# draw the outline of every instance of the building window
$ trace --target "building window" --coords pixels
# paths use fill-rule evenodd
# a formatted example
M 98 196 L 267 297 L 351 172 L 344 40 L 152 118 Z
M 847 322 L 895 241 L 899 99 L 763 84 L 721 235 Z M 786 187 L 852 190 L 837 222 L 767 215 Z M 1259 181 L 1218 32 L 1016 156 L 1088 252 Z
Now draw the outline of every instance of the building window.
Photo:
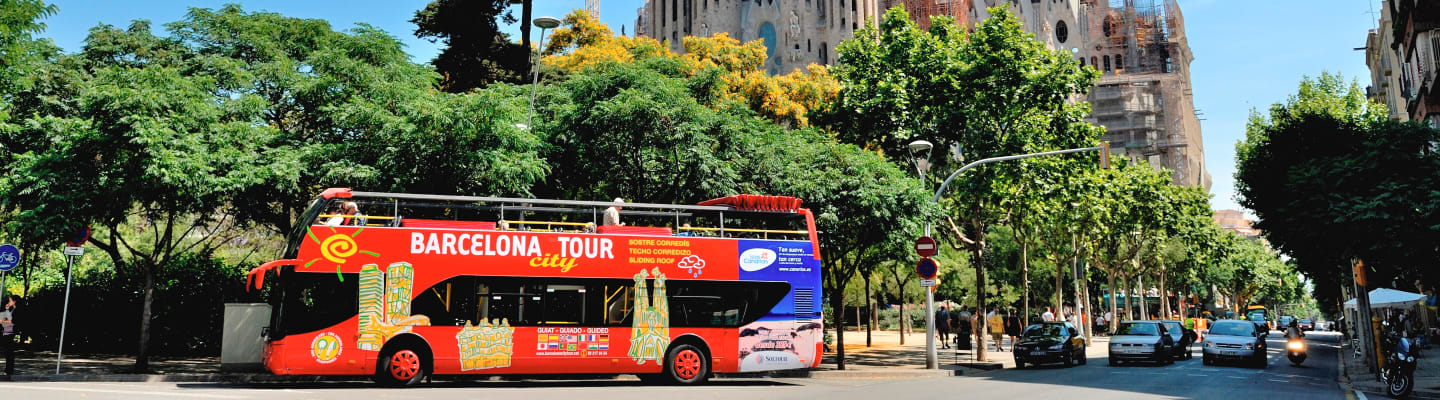
M 1115 68 L 1118 70 L 1124 70 L 1125 68 L 1122 60 L 1122 56 L 1117 54 L 1116 56 L 1115 54 Z
M 1056 38 L 1058 42 L 1062 44 L 1066 42 L 1068 38 L 1068 27 L 1064 20 L 1056 22 L 1055 32 Z
M 1108 72 L 1111 71 L 1111 59 L 1109 55 L 1105 55 L 1104 57 L 1103 55 L 1103 63 L 1104 71 Z
M 1084 57 L 1080 57 L 1078 58 L 1080 66 L 1083 67 L 1087 64 L 1085 64 L 1085 59 Z
M 672 0 L 671 7 L 672 21 L 678 20 L 678 5 L 677 0 Z
M 822 42 L 819 47 L 820 59 L 820 64 L 828 64 L 828 46 L 826 42 Z

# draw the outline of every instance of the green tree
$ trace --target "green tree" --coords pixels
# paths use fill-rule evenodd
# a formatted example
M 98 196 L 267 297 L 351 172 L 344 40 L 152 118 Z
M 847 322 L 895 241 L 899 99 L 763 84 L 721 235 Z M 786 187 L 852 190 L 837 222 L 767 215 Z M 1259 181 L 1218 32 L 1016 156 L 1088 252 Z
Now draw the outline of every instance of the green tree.
M 1292 258 L 1302 273 L 1315 282 L 1317 299 L 1322 304 L 1335 304 L 1342 284 L 1350 282 L 1349 268 L 1351 259 L 1364 259 L 1371 284 L 1404 287 L 1417 280 L 1432 286 L 1439 278 L 1429 266 L 1440 253 L 1433 244 L 1440 239 L 1440 202 L 1434 194 L 1440 192 L 1440 158 L 1433 145 L 1440 141 L 1440 132 L 1420 125 L 1386 122 L 1383 106 L 1369 101 L 1356 83 L 1346 84 L 1339 75 L 1322 73 L 1318 78 L 1303 78 L 1296 93 L 1283 102 L 1272 105 L 1266 113 L 1252 112 L 1245 139 L 1237 143 L 1236 182 L 1240 204 L 1254 211 L 1260 221 L 1257 226 L 1276 249 Z
M 325 21 L 291 18 L 272 13 L 247 13 L 233 5 L 218 10 L 191 9 L 184 20 L 169 24 L 170 37 L 155 36 L 145 20 L 124 29 L 103 25 L 92 30 L 81 53 L 57 58 L 14 103 L 24 118 L 4 135 L 13 161 L 0 167 L 0 210 L 19 210 L 6 229 L 36 241 L 52 241 L 68 230 L 84 224 L 95 225 L 98 235 L 90 242 L 109 254 L 117 268 L 137 268 L 146 276 L 137 369 L 146 370 L 154 276 L 170 268 L 177 257 L 192 251 L 207 252 L 230 227 L 256 224 L 287 233 L 297 213 L 321 187 L 348 186 L 363 190 L 523 194 L 549 170 L 539 158 L 540 138 L 513 125 L 522 118 L 524 106 L 513 86 L 472 94 L 449 94 L 435 90 L 439 77 L 424 66 L 410 63 L 399 42 L 384 32 L 363 25 L 347 32 L 335 32 Z
M 939 149 L 962 145 L 966 157 L 975 159 L 1095 145 L 1099 130 L 1083 120 L 1089 105 L 1068 101 L 1092 85 L 1097 76 L 1093 69 L 1083 69 L 1066 53 L 1048 49 L 1023 30 L 1020 21 L 1004 7 L 991 8 L 991 17 L 976 26 L 973 34 L 967 34 L 949 18 L 936 18 L 929 31 L 921 31 L 906 13 L 898 7 L 887 11 L 879 27 L 867 27 L 839 46 L 839 64 L 831 70 L 843 86 L 828 118 L 821 118 L 843 141 L 870 146 L 903 161 L 907 142 L 923 138 L 935 143 Z M 1004 200 L 1021 184 L 1020 172 L 1012 165 L 985 167 L 969 173 L 952 186 L 957 192 L 947 203 L 951 216 L 960 220 L 952 240 L 967 247 L 973 253 L 980 312 L 986 307 L 986 233 L 992 225 L 1003 224 L 1010 213 Z M 959 167 L 943 156 L 936 163 L 936 178 Z M 978 358 L 987 359 L 982 348 Z
M 499 31 L 499 22 L 514 23 L 518 21 L 508 9 L 513 0 L 432 0 L 424 9 L 417 11 L 411 22 L 417 26 L 415 36 L 435 42 L 442 42 L 444 47 L 431 63 L 444 78 L 442 86 L 446 91 L 460 93 L 484 87 L 497 82 L 519 83 L 525 81 L 529 71 L 532 48 L 529 41 L 529 15 L 531 0 L 524 1 L 522 33 L 522 44 L 512 43 L 507 35 Z

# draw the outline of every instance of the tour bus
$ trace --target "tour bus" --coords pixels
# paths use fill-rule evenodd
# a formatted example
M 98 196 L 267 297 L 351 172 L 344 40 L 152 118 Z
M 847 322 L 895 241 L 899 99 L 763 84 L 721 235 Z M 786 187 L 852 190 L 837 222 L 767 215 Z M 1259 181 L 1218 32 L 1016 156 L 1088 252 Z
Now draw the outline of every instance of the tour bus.
M 739 373 L 812 368 L 820 363 L 823 330 L 821 310 L 816 297 L 821 288 L 820 255 L 813 216 L 795 197 L 736 195 L 691 205 L 654 204 L 365 192 L 335 187 L 324 191 L 304 212 L 288 237 L 283 259 L 268 262 L 247 273 L 254 288 L 264 288 L 273 313 L 265 334 L 263 365 L 272 373 L 286 375 L 361 375 L 392 386 L 411 386 L 432 375 L 636 374 L 646 381 L 704 382 L 715 373 Z M 618 211 L 621 224 L 603 225 L 602 214 Z

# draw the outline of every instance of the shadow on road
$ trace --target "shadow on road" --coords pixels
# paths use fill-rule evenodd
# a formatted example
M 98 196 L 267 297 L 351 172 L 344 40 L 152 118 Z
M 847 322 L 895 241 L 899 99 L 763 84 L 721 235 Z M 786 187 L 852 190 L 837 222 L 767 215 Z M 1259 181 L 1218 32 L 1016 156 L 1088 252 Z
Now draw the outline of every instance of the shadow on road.
M 415 388 L 449 389 L 454 388 L 591 388 L 614 387 L 649 387 L 674 386 L 661 383 L 649 383 L 636 380 L 590 379 L 541 379 L 483 380 L 476 379 L 450 380 L 441 378 L 435 381 L 422 384 Z M 332 382 L 272 382 L 232 383 L 204 383 L 178 384 L 177 387 L 184 389 L 245 389 L 249 390 L 320 389 L 348 389 L 379 388 L 383 387 L 367 381 L 352 381 Z M 781 386 L 799 386 L 795 384 L 762 378 L 714 379 L 701 386 L 720 387 Z

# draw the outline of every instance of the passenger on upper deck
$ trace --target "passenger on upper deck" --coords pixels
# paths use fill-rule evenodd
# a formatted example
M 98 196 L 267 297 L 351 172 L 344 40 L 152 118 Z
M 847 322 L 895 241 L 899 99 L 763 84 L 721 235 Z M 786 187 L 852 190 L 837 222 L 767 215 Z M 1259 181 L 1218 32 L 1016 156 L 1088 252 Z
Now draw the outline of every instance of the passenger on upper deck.
M 608 208 L 603 212 L 603 225 L 608 226 L 622 226 L 625 224 L 620 221 L 620 216 L 619 211 L 622 207 L 618 204 Z M 617 198 L 613 201 L 616 203 L 624 203 L 623 198 Z
M 353 225 L 364 226 L 366 223 L 365 215 L 359 211 L 357 203 L 353 202 L 344 202 L 334 216 L 325 221 L 325 225 L 330 226 Z

